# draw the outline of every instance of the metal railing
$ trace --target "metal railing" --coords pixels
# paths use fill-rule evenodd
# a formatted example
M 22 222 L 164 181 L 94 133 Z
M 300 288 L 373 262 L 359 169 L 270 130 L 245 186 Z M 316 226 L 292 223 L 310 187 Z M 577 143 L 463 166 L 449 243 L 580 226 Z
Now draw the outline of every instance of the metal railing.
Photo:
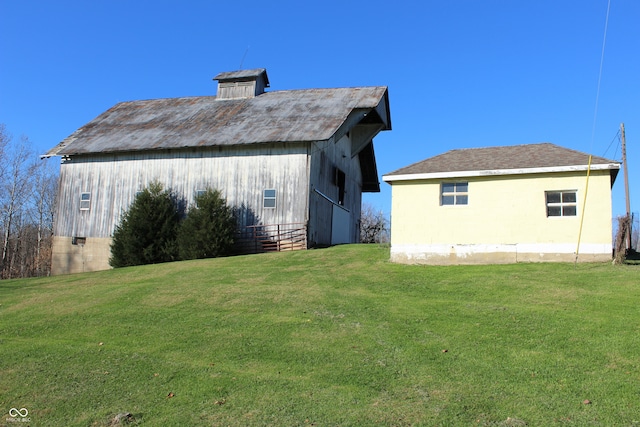
M 242 227 L 236 236 L 236 242 L 235 246 L 236 252 L 246 254 L 307 249 L 307 223 L 290 223 L 288 224 L 280 224 L 258 225 Z

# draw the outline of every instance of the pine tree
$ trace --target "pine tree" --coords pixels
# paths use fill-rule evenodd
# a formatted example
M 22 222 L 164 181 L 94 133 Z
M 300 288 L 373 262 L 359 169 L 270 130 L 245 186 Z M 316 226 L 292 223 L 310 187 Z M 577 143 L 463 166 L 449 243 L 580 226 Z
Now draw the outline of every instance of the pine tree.
M 178 235 L 179 254 L 181 259 L 192 259 L 209 258 L 229 255 L 233 247 L 236 228 L 236 220 L 234 216 L 233 208 L 229 207 L 219 191 L 208 188 L 203 194 L 196 196 L 196 204 L 190 209 L 179 230 Z
M 154 182 L 137 195 L 133 203 L 125 213 L 114 231 L 111 247 L 111 257 L 109 261 L 112 267 L 120 267 L 174 261 L 177 257 L 177 249 L 176 238 L 181 216 L 175 198 L 169 190 L 164 190 L 162 184 Z

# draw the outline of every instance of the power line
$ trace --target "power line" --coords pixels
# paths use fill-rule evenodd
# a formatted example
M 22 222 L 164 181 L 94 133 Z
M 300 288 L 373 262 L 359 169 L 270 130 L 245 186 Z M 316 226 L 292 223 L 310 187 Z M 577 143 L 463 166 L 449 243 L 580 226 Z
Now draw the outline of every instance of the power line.
M 242 70 L 243 64 L 246 57 L 248 53 L 250 46 L 247 46 L 247 47 L 241 60 L 240 64 L 239 69 Z
M 608 25 L 610 6 L 611 1 L 609 0 L 608 3 L 606 16 L 600 64 L 594 112 L 591 141 L 589 151 L 591 153 L 593 149 L 593 145 L 595 134 L 595 130 L 597 118 L 597 114 L 602 73 L 606 40 Z M 588 192 L 592 158 L 592 154 L 589 154 L 585 188 L 579 229 L 578 234 L 577 245 L 575 253 L 575 263 L 577 264 L 579 254 L 581 238 L 584 220 L 584 215 L 586 210 L 587 196 Z
M 607 11 L 606 15 L 604 33 L 602 47 L 600 63 L 598 81 L 597 85 L 596 98 L 594 109 L 594 114 L 593 121 L 590 148 L 591 153 L 595 136 L 595 132 L 599 100 L 600 87 L 601 85 L 602 71 L 603 67 L 607 33 L 609 16 L 611 0 L 608 0 Z
M 620 141 L 620 130 L 618 130 L 612 139 L 610 143 L 605 151 L 602 155 L 602 157 L 606 157 L 607 155 L 607 153 L 615 141 L 618 140 L 618 144 L 616 146 L 616 150 L 614 153 L 612 158 L 616 159 L 615 158 L 615 157 L 617 154 L 617 149 L 619 145 Z

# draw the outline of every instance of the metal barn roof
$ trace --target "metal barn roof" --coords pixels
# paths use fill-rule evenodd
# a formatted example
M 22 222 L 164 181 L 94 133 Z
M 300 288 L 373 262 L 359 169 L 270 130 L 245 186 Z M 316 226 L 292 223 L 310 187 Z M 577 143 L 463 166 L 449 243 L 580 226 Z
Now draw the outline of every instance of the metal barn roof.
M 119 103 L 80 128 L 48 152 L 43 157 L 115 152 L 170 149 L 194 147 L 222 146 L 278 142 L 299 142 L 329 140 L 347 120 L 355 115 L 363 118 L 366 123 L 380 123 L 383 130 L 391 128 L 387 87 L 357 87 L 353 88 L 291 90 L 267 92 L 250 99 L 219 100 L 213 96 L 160 99 Z
M 261 77 L 265 80 L 267 88 L 269 86 L 268 79 L 265 68 L 257 68 L 255 69 L 242 70 L 227 72 L 222 72 L 217 75 L 212 79 L 217 80 L 223 81 L 238 80 L 253 80 L 257 79 Z

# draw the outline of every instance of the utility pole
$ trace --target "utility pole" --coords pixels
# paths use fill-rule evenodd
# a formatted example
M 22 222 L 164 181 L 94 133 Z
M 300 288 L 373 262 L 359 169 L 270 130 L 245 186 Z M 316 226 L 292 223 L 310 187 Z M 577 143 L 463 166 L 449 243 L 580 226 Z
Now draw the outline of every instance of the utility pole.
M 629 193 L 628 172 L 626 150 L 626 143 L 624 123 L 621 123 L 620 127 L 621 137 L 621 148 L 623 165 L 624 181 L 625 186 L 626 208 L 627 234 L 626 236 L 627 250 L 631 250 L 632 223 L 631 218 Z

